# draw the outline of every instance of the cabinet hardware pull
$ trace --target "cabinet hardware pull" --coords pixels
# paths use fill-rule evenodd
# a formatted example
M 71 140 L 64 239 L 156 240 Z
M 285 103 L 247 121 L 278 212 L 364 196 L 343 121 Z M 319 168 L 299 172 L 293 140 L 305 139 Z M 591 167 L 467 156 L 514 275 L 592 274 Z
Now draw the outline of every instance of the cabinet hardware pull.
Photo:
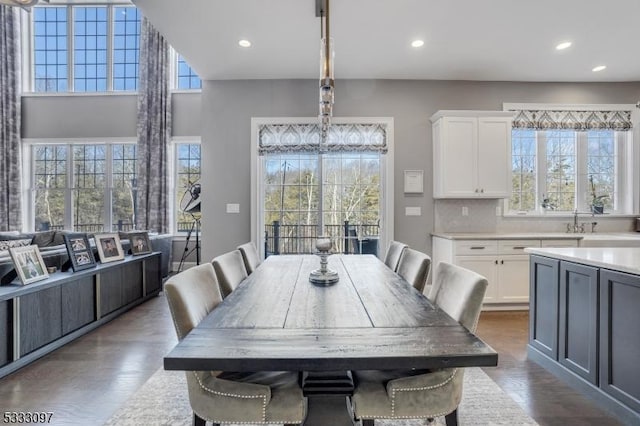
M 513 249 L 516 250 L 523 250 L 527 247 L 523 246 L 514 246 Z
M 484 189 L 481 189 L 480 192 L 483 193 L 484 193 Z
M 470 249 L 473 250 L 485 249 L 485 246 L 471 246 Z
M 503 264 L 504 264 L 504 260 L 501 260 L 500 263 Z
M 478 189 L 476 187 L 475 192 L 476 193 L 478 193 Z
M 495 264 L 497 265 L 498 264 L 498 260 L 495 260 Z

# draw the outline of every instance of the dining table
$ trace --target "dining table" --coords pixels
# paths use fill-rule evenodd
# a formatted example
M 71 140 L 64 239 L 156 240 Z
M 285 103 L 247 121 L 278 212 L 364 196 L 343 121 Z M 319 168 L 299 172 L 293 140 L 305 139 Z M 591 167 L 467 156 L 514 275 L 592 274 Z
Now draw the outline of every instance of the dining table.
M 300 371 L 303 391 L 308 401 L 306 425 L 352 425 L 353 421 L 348 398 L 354 389 L 350 371 L 358 370 L 431 369 L 497 365 L 498 354 L 478 337 L 461 325 L 373 255 L 351 255 L 335 254 L 328 257 L 328 268 L 338 273 L 338 282 L 332 285 L 317 285 L 309 281 L 310 273 L 319 268 L 319 258 L 314 255 L 271 255 L 171 350 L 164 360 L 165 370 L 258 371 Z

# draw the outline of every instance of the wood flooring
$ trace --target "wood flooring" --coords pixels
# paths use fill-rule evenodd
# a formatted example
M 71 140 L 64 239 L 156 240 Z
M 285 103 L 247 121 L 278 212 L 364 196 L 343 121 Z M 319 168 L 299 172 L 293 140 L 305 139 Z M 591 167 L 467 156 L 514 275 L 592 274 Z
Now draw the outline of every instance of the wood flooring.
M 54 412 L 51 425 L 101 425 L 139 389 L 162 364 L 162 359 L 177 342 L 165 297 L 161 295 L 7 377 L 0 379 L 0 414 L 4 411 L 50 411 Z M 577 393 L 531 361 L 526 360 L 528 317 L 527 312 L 485 312 L 480 319 L 478 335 L 499 352 L 499 366 L 483 370 L 532 417 L 542 426 L 600 425 L 613 426 L 622 424 L 595 405 L 593 401 Z

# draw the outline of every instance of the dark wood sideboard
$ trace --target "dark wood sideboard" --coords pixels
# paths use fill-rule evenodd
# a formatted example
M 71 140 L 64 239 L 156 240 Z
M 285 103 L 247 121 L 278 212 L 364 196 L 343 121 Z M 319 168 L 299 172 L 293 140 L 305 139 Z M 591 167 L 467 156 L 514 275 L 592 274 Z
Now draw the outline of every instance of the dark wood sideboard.
M 135 306 L 157 295 L 162 290 L 161 263 L 161 253 L 157 253 L 135 256 L 127 256 L 124 260 L 105 264 L 98 264 L 96 268 L 74 272 L 56 272 L 45 280 L 23 286 L 16 283 L 0 286 L 0 378 L 3 377 L 120 315 Z

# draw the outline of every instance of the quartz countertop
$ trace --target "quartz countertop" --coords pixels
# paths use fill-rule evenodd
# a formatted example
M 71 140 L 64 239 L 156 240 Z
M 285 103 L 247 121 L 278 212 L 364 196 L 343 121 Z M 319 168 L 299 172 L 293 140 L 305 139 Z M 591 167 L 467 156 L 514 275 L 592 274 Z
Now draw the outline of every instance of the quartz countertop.
M 599 248 L 583 247 L 575 248 L 526 248 L 525 252 L 532 254 L 544 256 L 578 263 L 603 268 L 624 272 L 632 274 L 640 275 L 640 248 L 616 247 Z
M 533 233 L 432 233 L 431 236 L 454 240 L 471 240 L 476 239 L 480 240 L 487 239 L 509 239 L 513 240 L 530 239 L 562 239 L 579 240 L 589 234 L 567 233 L 531 232 Z

